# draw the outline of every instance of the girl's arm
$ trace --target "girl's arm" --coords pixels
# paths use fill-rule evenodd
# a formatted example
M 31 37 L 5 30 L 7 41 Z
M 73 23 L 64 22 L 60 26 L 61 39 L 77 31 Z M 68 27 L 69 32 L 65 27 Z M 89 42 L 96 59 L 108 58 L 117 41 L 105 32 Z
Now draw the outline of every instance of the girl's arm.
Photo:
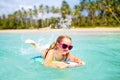
M 75 62 L 81 65 L 84 65 L 85 64 L 84 61 L 83 61 L 79 58 L 70 53 L 69 52 L 69 56 L 67 57 L 69 57 L 71 61 Z
M 44 65 L 47 66 L 57 68 L 66 68 L 67 66 L 68 65 L 64 62 L 58 61 L 53 61 L 54 57 L 54 50 L 50 50 L 47 55 L 44 61 Z

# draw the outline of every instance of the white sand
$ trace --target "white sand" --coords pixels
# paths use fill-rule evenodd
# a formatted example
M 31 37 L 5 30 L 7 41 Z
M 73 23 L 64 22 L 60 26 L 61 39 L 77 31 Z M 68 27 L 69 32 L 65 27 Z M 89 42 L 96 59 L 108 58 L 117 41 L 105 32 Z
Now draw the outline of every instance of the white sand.
M 43 28 L 39 29 L 22 29 L 12 30 L 14 29 L 10 30 L 11 29 L 7 30 L 0 30 L 0 33 L 17 33 L 21 32 L 19 33 L 24 32 L 22 33 L 27 32 L 36 32 L 47 31 L 51 31 L 55 32 L 58 31 L 56 32 L 61 31 L 70 31 L 83 32 L 120 32 L 120 28 L 81 28 L 67 29 L 52 29 L 46 28 Z

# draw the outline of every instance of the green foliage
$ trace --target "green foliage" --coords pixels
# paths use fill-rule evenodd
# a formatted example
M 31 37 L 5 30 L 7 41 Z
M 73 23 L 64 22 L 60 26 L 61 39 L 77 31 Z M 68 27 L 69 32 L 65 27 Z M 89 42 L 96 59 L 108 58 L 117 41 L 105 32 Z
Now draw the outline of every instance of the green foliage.
M 88 0 L 90 1 L 82 0 L 81 3 L 79 5 L 75 5 L 74 10 L 71 9 L 68 3 L 64 0 L 63 1 L 61 7 L 62 8 L 56 8 L 53 6 L 50 8 L 49 6 L 45 6 L 45 7 L 42 5 L 39 6 L 39 10 L 35 5 L 33 9 L 30 9 L 27 11 L 26 12 L 24 8 L 21 8 L 21 10 L 16 11 L 12 14 L 8 15 L 8 17 L 7 17 L 3 14 L 4 15 L 0 16 L 0 29 L 27 29 L 44 28 L 50 26 L 52 27 L 50 28 L 55 28 L 55 26 L 59 23 L 60 19 L 61 18 L 54 18 L 52 17 L 48 19 L 42 19 L 36 20 L 38 21 L 32 19 L 34 15 L 37 18 L 39 13 L 44 14 L 44 12 L 49 13 L 49 12 L 56 13 L 61 13 L 62 17 L 62 18 L 66 18 L 66 15 L 71 15 L 72 17 L 72 22 L 71 27 L 81 28 L 82 27 L 86 28 L 87 27 L 102 27 L 100 26 L 109 27 L 116 27 L 120 26 L 120 4 L 119 0 L 114 0 L 110 1 L 106 0 Z M 83 11 L 85 11 L 89 14 L 86 16 L 82 14 L 84 14 Z M 26 18 L 29 16 L 29 17 L 27 20 Z

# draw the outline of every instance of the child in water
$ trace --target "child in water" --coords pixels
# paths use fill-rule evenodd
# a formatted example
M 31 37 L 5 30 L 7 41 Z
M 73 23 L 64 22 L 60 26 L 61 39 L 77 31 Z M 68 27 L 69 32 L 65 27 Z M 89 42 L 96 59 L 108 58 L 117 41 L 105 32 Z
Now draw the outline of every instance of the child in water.
M 70 51 L 73 47 L 72 42 L 72 40 L 69 36 L 65 35 L 60 35 L 55 42 L 51 44 L 49 48 L 45 49 L 44 51 L 42 50 L 41 49 L 39 45 L 35 42 L 36 41 L 30 40 L 25 42 L 31 44 L 40 51 L 43 53 L 40 55 L 43 59 L 44 57 L 44 62 L 42 63 L 46 66 L 57 68 L 65 68 L 73 66 L 69 64 L 69 62 L 73 62 L 77 63 L 73 65 L 79 66 L 84 65 L 84 62 L 80 59 L 72 54 Z

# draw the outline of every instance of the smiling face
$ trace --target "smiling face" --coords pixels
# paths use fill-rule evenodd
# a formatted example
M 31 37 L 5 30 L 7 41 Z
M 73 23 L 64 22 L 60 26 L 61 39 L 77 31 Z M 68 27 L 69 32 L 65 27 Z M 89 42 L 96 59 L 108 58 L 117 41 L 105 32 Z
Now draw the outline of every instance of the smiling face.
M 73 48 L 71 38 L 68 36 L 60 36 L 57 40 L 57 47 L 59 51 L 63 54 L 66 54 L 67 53 Z

